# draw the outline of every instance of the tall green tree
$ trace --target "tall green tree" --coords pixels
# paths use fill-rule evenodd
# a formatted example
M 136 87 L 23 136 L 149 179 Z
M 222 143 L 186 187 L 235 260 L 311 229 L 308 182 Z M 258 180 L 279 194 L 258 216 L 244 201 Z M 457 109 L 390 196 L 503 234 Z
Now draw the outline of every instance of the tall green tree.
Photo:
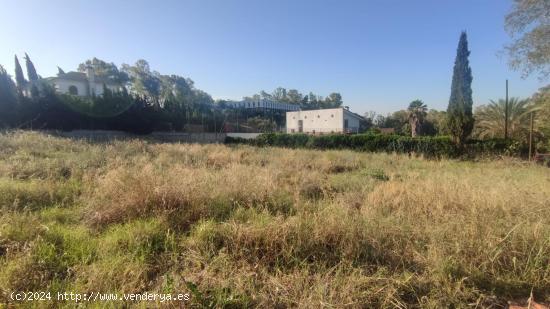
M 33 82 L 34 81 L 38 81 L 39 77 L 37 73 L 34 65 L 27 53 L 25 53 L 25 57 L 27 72 L 27 76 L 29 80 L 29 81 Z
M 303 99 L 303 96 L 298 90 L 294 89 L 290 89 L 287 94 L 288 102 L 288 103 L 293 104 L 299 105 Z
M 473 78 L 468 58 L 470 54 L 468 47 L 467 37 L 466 32 L 462 32 L 459 41 L 453 72 L 450 98 L 447 111 L 448 121 L 448 126 L 454 141 L 459 145 L 463 145 L 465 141 L 470 135 L 473 129 L 474 121 L 472 110 L 473 101 L 472 96 L 472 90 L 471 86 Z
M 159 76 L 156 72 L 152 72 L 148 63 L 146 60 L 141 59 L 136 62 L 134 66 L 130 66 L 126 64 L 122 64 L 122 69 L 129 77 L 131 81 L 131 90 L 136 94 L 145 97 L 147 101 L 155 105 L 157 105 L 159 101 L 159 97 L 161 90 L 161 81 Z
M 410 125 L 411 131 L 411 136 L 414 137 L 421 134 L 422 124 L 426 116 L 427 112 L 427 107 L 422 100 L 413 100 L 409 105 L 407 110 L 408 114 L 408 120 Z
M 439 111 L 434 109 L 430 109 L 427 113 L 425 120 L 422 126 L 423 133 L 429 135 L 450 135 L 448 128 L 447 121 L 447 116 L 445 111 Z
M 325 98 L 324 103 L 324 107 L 327 108 L 333 108 L 340 107 L 343 103 L 342 97 L 340 93 L 332 92 L 334 93 L 331 93 Z
M 9 126 L 13 124 L 15 112 L 17 101 L 16 90 L 16 86 L 11 78 L 4 68 L 0 64 L 0 128 Z
M 26 86 L 27 82 L 24 76 L 22 68 L 18 59 L 17 55 L 15 55 L 15 80 L 16 78 L 17 87 L 19 91 L 23 91 L 24 87 Z
M 273 99 L 278 101 L 281 102 L 288 102 L 287 91 L 286 89 L 282 87 L 279 87 L 275 89 L 272 94 Z
M 524 77 L 534 72 L 538 71 L 541 79 L 550 77 L 550 0 L 514 0 L 512 9 L 505 19 L 505 28 L 513 40 L 505 49 L 509 57 L 509 63 L 512 68 L 522 71 Z

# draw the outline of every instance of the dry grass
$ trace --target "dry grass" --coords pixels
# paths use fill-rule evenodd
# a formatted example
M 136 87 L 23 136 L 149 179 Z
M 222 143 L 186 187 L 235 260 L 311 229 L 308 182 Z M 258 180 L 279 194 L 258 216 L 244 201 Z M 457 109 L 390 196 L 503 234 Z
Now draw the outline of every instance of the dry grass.
M 361 153 L 348 151 L 315 151 L 216 145 L 162 144 L 134 141 L 95 144 L 56 138 L 35 133 L 15 132 L 0 134 L 0 302 L 6 302 L 9 291 L 20 290 L 131 292 L 190 292 L 192 307 L 337 307 L 428 308 L 457 307 L 500 308 L 510 300 L 522 302 L 532 292 L 538 302 L 550 302 L 550 170 L 513 160 L 489 162 L 432 161 L 395 155 Z M 43 306 L 62 306 L 71 304 L 52 302 Z

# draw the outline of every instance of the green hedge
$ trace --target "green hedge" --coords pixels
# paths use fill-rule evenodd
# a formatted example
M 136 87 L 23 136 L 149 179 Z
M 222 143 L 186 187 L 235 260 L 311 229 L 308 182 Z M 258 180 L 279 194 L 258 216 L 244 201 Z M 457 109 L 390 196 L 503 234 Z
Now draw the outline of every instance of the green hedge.
M 362 134 L 346 135 L 342 134 L 322 135 L 318 136 L 301 134 L 267 133 L 261 135 L 254 139 L 247 139 L 226 137 L 226 143 L 232 144 L 236 143 L 253 145 L 261 147 L 268 146 L 295 148 L 304 148 L 324 150 L 329 149 L 350 149 L 359 151 L 397 153 L 412 153 L 432 158 L 465 156 L 472 157 L 491 155 L 506 155 L 517 156 L 522 154 L 525 149 L 517 141 L 497 139 L 478 141 L 480 140 L 470 140 L 462 150 L 452 142 L 451 138 L 446 136 L 432 137 L 418 137 L 414 138 L 400 135 Z

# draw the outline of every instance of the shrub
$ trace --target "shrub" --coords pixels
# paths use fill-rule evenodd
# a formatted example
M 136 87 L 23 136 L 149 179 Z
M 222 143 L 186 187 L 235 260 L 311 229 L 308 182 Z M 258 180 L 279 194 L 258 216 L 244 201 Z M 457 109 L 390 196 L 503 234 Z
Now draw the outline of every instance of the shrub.
M 261 147 L 268 146 L 291 148 L 306 148 L 322 150 L 333 149 L 349 149 L 361 151 L 376 152 L 417 154 L 429 158 L 455 158 L 461 156 L 472 157 L 490 155 L 502 155 L 517 156 L 526 154 L 525 146 L 516 141 L 499 139 L 483 140 L 470 140 L 462 150 L 455 145 L 450 137 L 446 136 L 428 137 L 429 136 L 412 138 L 407 136 L 375 134 L 371 133 L 350 135 L 336 134 L 318 136 L 302 134 L 268 133 L 259 135 L 256 139 L 226 138 L 226 144 L 247 144 Z

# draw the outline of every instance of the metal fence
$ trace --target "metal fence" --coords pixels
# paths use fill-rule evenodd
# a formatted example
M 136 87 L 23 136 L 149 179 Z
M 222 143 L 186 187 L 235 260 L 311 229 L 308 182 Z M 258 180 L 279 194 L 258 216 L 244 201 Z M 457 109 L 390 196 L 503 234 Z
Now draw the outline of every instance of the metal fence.
M 359 133 L 359 128 L 309 128 L 311 127 L 304 128 L 294 127 L 292 128 L 287 128 L 285 132 L 288 133 L 301 133 L 318 135 L 333 134 L 341 133 L 342 134 L 350 134 Z

